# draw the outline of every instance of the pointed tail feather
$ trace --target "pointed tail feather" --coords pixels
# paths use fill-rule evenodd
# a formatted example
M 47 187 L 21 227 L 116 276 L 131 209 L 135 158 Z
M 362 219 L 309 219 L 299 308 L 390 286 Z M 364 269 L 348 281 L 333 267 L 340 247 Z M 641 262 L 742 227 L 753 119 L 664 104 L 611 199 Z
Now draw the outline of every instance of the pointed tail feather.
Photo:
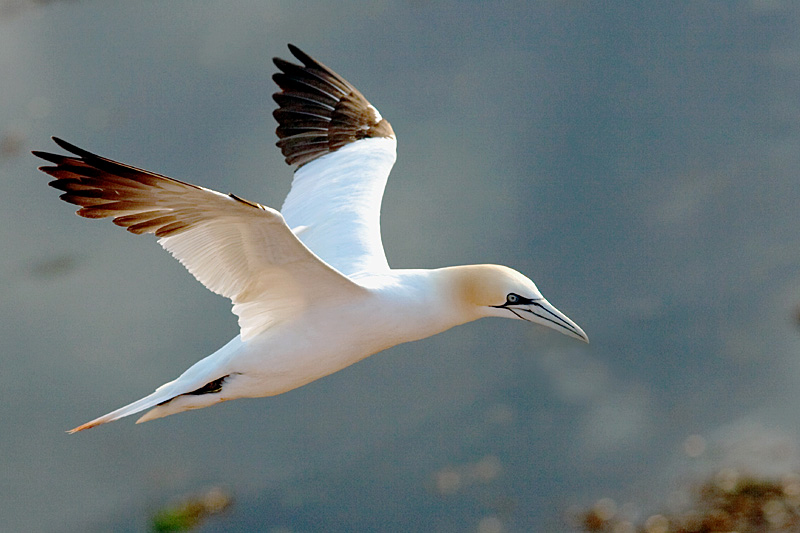
M 70 430 L 70 434 L 78 432 L 150 409 L 151 411 L 143 415 L 136 423 L 140 423 L 187 410 L 202 408 L 225 400 L 242 396 L 226 394 L 224 398 L 218 394 L 222 389 L 223 383 L 228 384 L 227 379 L 234 375 L 239 378 L 239 372 L 224 371 L 224 366 L 244 345 L 238 335 L 217 351 L 194 364 L 176 379 L 162 385 L 151 394 L 132 403 Z
M 160 387 L 153 393 L 132 403 L 118 409 L 72 429 L 66 432 L 71 434 L 98 426 L 146 410 L 171 399 L 179 393 L 176 394 L 172 387 L 166 387 L 174 382 L 170 382 Z

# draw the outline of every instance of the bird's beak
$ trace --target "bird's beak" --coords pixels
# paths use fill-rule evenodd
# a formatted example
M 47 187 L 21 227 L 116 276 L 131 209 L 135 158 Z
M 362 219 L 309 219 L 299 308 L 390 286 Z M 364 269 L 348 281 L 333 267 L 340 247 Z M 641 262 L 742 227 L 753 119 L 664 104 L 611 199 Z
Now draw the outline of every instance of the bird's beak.
M 503 306 L 507 309 L 512 312 L 520 318 L 527 321 L 536 323 L 556 330 L 564 334 L 578 339 L 588 343 L 589 339 L 585 332 L 574 322 L 543 298 L 533 299 L 521 303 Z

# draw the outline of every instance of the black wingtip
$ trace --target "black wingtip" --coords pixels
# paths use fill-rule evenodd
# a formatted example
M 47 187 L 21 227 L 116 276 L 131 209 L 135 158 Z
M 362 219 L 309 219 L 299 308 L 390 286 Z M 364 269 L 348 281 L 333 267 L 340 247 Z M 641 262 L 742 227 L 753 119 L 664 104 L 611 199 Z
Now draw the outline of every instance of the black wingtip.
M 305 67 L 313 66 L 316 62 L 296 46 L 290 43 L 289 42 L 288 47 L 292 55 L 302 63 Z M 284 65 L 298 66 L 278 57 L 273 57 L 273 62 L 280 70 L 285 71 Z
M 64 160 L 65 156 L 41 151 L 32 151 L 31 153 L 38 158 L 42 159 L 48 162 L 53 163 L 58 165 L 60 163 Z M 44 168 L 55 168 L 53 167 L 39 167 L 40 170 L 45 171 Z
M 285 72 L 293 66 L 297 66 L 288 61 L 278 57 L 273 57 L 273 63 L 280 71 Z M 272 75 L 272 79 L 274 80 L 277 73 Z
M 289 42 L 288 47 L 293 56 L 297 59 L 307 68 L 320 68 L 323 70 L 327 70 L 317 61 L 294 45 Z
M 52 139 L 58 146 L 67 151 L 71 153 L 79 156 L 83 156 L 89 153 L 81 149 L 76 146 L 61 139 L 57 137 L 53 136 Z
M 37 150 L 31 152 L 34 156 L 56 164 L 61 164 L 65 160 L 70 158 L 74 159 L 73 155 L 83 159 L 94 156 L 93 154 L 61 139 L 54 136 L 50 138 L 61 148 L 73 154 L 68 156 L 67 155 L 55 154 Z
M 281 71 L 285 71 L 284 65 L 291 65 L 291 63 L 279 57 L 273 57 L 272 60 L 276 67 L 278 67 Z M 296 47 L 290 43 L 288 45 L 289 49 L 292 53 L 292 54 L 296 56 L 294 50 L 300 50 Z

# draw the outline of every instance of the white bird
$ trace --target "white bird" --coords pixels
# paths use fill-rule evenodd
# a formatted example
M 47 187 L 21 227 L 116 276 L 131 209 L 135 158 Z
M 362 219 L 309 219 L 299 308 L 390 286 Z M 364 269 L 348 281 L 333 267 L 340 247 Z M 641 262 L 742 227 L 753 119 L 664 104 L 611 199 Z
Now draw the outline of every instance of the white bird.
M 68 431 L 73 433 L 147 410 L 137 423 L 238 398 L 271 396 L 284 393 L 342 369 L 391 346 L 425 338 L 482 317 L 505 317 L 534 322 L 588 342 L 582 329 L 542 297 L 534 282 L 511 268 L 495 265 L 458 266 L 436 269 L 390 269 L 384 254 L 378 221 L 385 183 L 396 158 L 396 137 L 390 125 L 353 85 L 297 48 L 288 46 L 302 66 L 276 58 L 274 62 L 281 71 L 272 77 L 282 90 L 275 94 L 278 144 L 289 165 L 296 165 L 292 186 L 281 211 L 103 158 L 54 137 L 54 141 L 72 156 L 33 151 L 35 155 L 55 165 L 40 168 L 55 179 L 50 185 L 62 191 L 62 200 L 82 207 L 76 213 L 87 218 L 113 217 L 113 222 L 136 234 L 150 233 L 208 289 L 230 299 L 240 327 L 240 334 L 150 395 Z

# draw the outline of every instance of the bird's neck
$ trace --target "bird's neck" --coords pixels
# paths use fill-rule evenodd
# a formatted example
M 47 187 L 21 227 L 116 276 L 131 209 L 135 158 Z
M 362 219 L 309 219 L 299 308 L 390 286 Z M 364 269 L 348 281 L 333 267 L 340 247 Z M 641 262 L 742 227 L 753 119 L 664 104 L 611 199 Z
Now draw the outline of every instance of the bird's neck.
M 460 269 L 465 267 L 449 267 L 435 270 L 393 270 L 390 275 L 386 276 L 376 289 L 381 315 L 386 327 L 396 332 L 397 336 L 404 342 L 421 339 L 444 331 L 456 326 L 482 317 L 478 309 L 468 301 L 464 294 L 462 283 L 459 279 Z

